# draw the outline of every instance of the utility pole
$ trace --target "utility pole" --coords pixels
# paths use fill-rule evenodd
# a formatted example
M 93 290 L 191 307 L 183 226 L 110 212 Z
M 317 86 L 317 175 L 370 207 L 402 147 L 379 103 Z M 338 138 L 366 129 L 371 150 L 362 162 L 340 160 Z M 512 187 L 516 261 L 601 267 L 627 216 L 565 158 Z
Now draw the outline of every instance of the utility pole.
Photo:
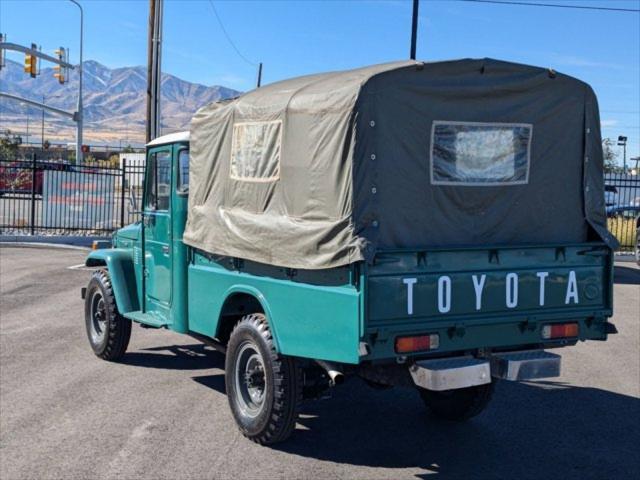
M 261 86 L 262 72 L 263 63 L 261 62 L 260 62 L 258 67 L 257 82 L 257 88 L 259 88 Z
M 75 0 L 69 0 L 80 8 L 80 53 L 79 76 L 79 90 L 77 106 L 77 118 L 76 149 L 76 164 L 82 164 L 83 156 L 82 148 L 83 134 L 83 103 L 82 99 L 83 93 L 83 10 L 81 5 Z
M 419 0 L 413 0 L 412 24 L 411 31 L 410 59 L 415 61 L 416 57 L 417 30 L 418 24 L 418 20 Z
M 148 45 L 147 86 L 147 110 L 146 141 L 148 142 L 159 136 L 161 127 L 161 113 L 160 109 L 161 97 L 161 55 L 162 33 L 163 0 L 150 0 L 149 6 Z
M 145 142 L 147 143 L 151 141 L 151 113 L 152 97 L 151 82 L 153 59 L 153 44 L 155 21 L 155 0 L 149 0 L 149 7 L 148 32 L 148 48 L 147 71 L 147 88 L 146 95 L 147 93 L 146 112 L 146 121 Z

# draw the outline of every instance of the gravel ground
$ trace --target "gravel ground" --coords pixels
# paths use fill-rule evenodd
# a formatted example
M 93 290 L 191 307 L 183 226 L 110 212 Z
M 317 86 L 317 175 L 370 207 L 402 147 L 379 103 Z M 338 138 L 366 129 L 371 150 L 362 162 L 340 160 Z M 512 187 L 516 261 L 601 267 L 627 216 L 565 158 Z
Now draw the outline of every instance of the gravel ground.
M 258 446 L 241 437 L 234 424 L 224 395 L 223 356 L 196 343 L 193 339 L 170 332 L 134 328 L 129 351 L 123 363 L 107 363 L 96 358 L 90 350 L 84 328 L 80 288 L 87 283 L 89 272 L 67 268 L 82 263 L 85 253 L 75 250 L 1 247 L 0 256 L 0 477 L 4 480 L 27 478 L 67 479 L 112 478 L 230 478 L 237 479 L 272 478 L 426 478 L 431 474 L 443 478 L 637 478 L 640 474 L 640 398 L 640 270 L 630 262 L 616 264 L 615 323 L 620 333 L 606 342 L 583 343 L 563 351 L 563 375 L 559 379 L 517 384 L 502 381 L 488 410 L 464 425 L 441 422 L 428 417 L 415 391 L 399 389 L 376 391 L 355 379 L 336 389 L 331 400 L 305 403 L 294 437 L 284 444 L 269 448 Z

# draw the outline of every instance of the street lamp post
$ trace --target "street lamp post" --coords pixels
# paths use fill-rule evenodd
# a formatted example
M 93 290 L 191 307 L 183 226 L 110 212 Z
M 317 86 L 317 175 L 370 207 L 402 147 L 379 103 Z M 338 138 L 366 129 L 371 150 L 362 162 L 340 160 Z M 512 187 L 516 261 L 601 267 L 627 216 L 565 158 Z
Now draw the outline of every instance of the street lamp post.
M 46 109 L 42 108 L 41 117 L 41 150 L 43 154 L 44 152 L 44 126 L 45 114 L 45 110 Z M 45 96 L 43 93 L 42 100 L 43 106 L 45 103 Z
M 625 136 L 619 136 L 617 145 L 619 146 L 623 146 L 623 173 L 627 174 L 626 173 L 627 169 L 626 160 L 626 149 L 627 139 L 629 139 Z
M 76 163 L 81 164 L 83 160 L 82 146 L 83 122 L 83 103 L 82 99 L 83 93 L 83 9 L 77 0 L 68 0 L 77 5 L 80 10 L 80 53 L 79 76 L 79 90 L 77 106 L 77 117 L 76 122 L 77 126 L 76 151 Z
M 45 132 L 44 123 L 45 125 L 45 112 L 46 102 L 45 104 L 46 98 L 44 94 L 42 96 L 42 104 L 41 131 L 41 148 L 44 152 L 44 146 L 45 140 L 44 136 Z M 48 96 L 49 100 L 57 98 L 60 98 L 61 94 L 55 94 L 57 95 Z
M 25 106 L 26 116 L 26 141 L 28 146 L 29 144 L 29 135 L 30 137 L 29 128 L 30 119 L 29 116 L 29 106 L 27 105 L 23 105 Z

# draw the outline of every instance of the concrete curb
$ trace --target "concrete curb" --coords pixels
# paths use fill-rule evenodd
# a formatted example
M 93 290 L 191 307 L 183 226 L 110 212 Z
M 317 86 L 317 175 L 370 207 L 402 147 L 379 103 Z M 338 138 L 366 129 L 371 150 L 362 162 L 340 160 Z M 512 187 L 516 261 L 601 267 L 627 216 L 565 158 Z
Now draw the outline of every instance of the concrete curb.
M 629 254 L 626 253 L 622 254 L 616 254 L 614 257 L 614 261 L 617 262 L 627 262 L 636 263 L 635 255 L 633 254 Z
M 48 248 L 70 250 L 76 250 L 85 251 L 90 250 L 90 247 L 82 246 L 67 245 L 58 243 L 30 242 L 10 242 L 0 241 L 0 248 Z
M 0 235 L 0 244 L 6 245 L 13 244 L 17 246 L 28 246 L 31 244 L 45 245 L 49 247 L 80 247 L 89 248 L 94 241 L 110 241 L 112 237 L 96 236 L 52 236 L 36 235 L 32 236 L 26 235 Z

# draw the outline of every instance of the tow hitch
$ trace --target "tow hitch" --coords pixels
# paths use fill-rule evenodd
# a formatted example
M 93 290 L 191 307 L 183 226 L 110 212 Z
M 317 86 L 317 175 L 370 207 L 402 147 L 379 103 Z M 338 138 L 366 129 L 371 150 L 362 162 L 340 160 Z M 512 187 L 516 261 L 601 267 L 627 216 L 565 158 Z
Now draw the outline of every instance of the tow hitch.
M 409 371 L 416 385 L 429 390 L 438 391 L 458 389 L 490 383 L 492 377 L 513 381 L 530 380 L 534 379 L 556 377 L 560 375 L 560 363 L 561 359 L 559 355 L 540 350 L 504 352 L 494 354 L 487 359 L 468 356 L 418 361 L 409 367 Z

